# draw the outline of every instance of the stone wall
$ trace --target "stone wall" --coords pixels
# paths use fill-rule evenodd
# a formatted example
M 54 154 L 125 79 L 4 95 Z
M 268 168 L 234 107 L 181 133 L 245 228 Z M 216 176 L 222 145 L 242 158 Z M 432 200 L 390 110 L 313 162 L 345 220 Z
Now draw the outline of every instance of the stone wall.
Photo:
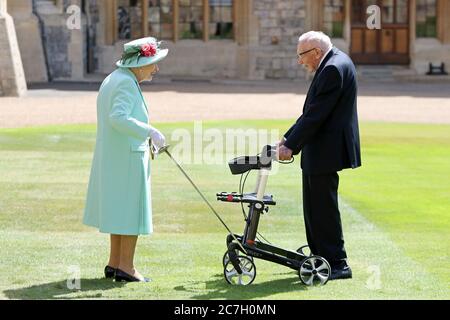
M 35 0 L 35 12 L 40 20 L 41 26 L 41 33 L 43 44 L 47 59 L 48 73 L 50 80 L 82 80 L 86 72 L 86 30 L 86 18 L 81 14 L 81 30 L 74 29 L 72 30 L 67 27 L 67 20 L 70 15 L 66 13 L 66 9 L 72 4 L 77 5 L 81 8 L 81 0 L 65 0 L 57 7 L 53 1 L 41 0 Z
M 414 44 L 414 51 L 412 52 L 411 67 L 418 75 L 424 75 L 428 72 L 429 68 L 429 62 L 436 66 L 440 66 L 442 62 L 445 64 L 445 68 L 448 73 L 450 73 L 450 44 L 442 44 L 438 39 L 428 38 L 417 38 Z
M 177 76 L 181 78 L 197 77 L 218 78 L 237 78 L 239 73 L 236 61 L 238 53 L 238 47 L 236 43 L 230 40 L 211 40 L 206 42 L 194 40 L 181 40 L 175 43 L 169 41 L 163 42 L 163 46 L 169 49 L 169 57 L 159 63 L 161 75 L 173 76 Z
M 14 23 L 12 17 L 6 12 L 6 0 L 0 0 L 0 81 L 0 96 L 21 96 L 25 94 L 27 89 L 22 62 L 16 35 Z
M 253 11 L 259 22 L 259 28 L 258 33 L 259 37 L 258 46 L 258 50 L 253 52 L 256 54 L 255 75 L 259 78 L 292 78 L 304 77 L 305 73 L 297 64 L 296 49 L 298 38 L 305 30 L 305 20 L 306 14 L 305 1 L 293 0 L 276 1 L 270 0 L 257 0 L 253 2 Z
M 161 74 L 176 77 L 234 78 L 241 79 L 301 79 L 310 76 L 297 64 L 296 47 L 299 35 L 311 29 L 320 30 L 318 14 L 322 8 L 319 1 L 313 0 L 236 0 L 236 38 L 232 40 L 180 40 L 176 42 L 168 41 L 164 44 L 171 50 L 168 59 L 161 62 Z M 49 80 L 84 80 L 88 73 L 97 73 L 106 74 L 115 69 L 115 61 L 120 58 L 125 40 L 115 41 L 116 25 L 113 18 L 114 13 L 113 0 L 10 0 L 12 5 L 25 72 L 30 81 L 46 81 L 46 73 Z M 437 39 L 411 39 L 413 45 L 411 51 L 411 68 L 421 74 L 425 72 L 429 61 L 436 63 L 444 61 L 450 69 L 449 42 L 442 43 Z M 68 30 L 66 23 L 69 16 L 66 12 L 68 6 L 74 4 L 80 6 L 84 3 L 80 30 Z M 332 39 L 334 45 L 345 52 L 349 52 L 349 19 L 347 19 L 347 36 L 342 39 Z M 26 2 L 34 4 L 33 12 L 25 5 Z M 450 4 L 446 10 L 450 12 Z
M 299 35 L 305 31 L 305 23 L 306 9 L 304 0 L 239 0 L 237 17 L 238 35 L 237 40 L 212 40 L 205 42 L 198 40 L 180 40 L 176 42 L 166 41 L 165 44 L 170 50 L 169 58 L 161 63 L 161 74 L 176 77 L 206 77 L 251 79 L 284 78 L 294 79 L 299 77 L 305 78 L 305 71 L 297 65 L 296 52 L 296 47 Z M 101 73 L 109 73 L 115 68 L 114 63 L 121 55 L 124 41 L 117 41 L 112 45 L 106 42 L 104 35 L 108 17 L 103 0 L 97 0 L 98 10 L 94 7 L 90 8 L 87 14 L 95 18 L 94 27 L 88 27 L 96 30 L 95 60 L 95 71 Z M 88 18 L 90 25 L 92 21 Z

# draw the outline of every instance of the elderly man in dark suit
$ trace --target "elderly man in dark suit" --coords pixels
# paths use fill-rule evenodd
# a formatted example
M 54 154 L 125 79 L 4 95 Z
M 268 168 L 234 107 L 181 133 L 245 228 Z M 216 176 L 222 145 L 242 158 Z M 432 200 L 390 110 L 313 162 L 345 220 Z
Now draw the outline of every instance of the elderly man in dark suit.
M 344 246 L 344 241 L 338 203 L 338 191 L 339 177 L 337 172 L 346 168 L 355 168 L 361 166 L 359 134 L 357 112 L 357 93 L 356 70 L 350 58 L 343 52 L 332 46 L 330 38 L 321 32 L 310 31 L 300 36 L 297 48 L 298 63 L 304 66 L 310 72 L 316 72 L 307 94 L 303 108 L 303 112 L 296 122 L 285 134 L 283 139 L 279 143 L 279 159 L 284 160 L 290 160 L 293 154 L 297 154 L 302 150 L 301 159 L 303 190 L 303 208 L 307 239 L 311 252 L 327 259 L 332 269 L 330 280 L 352 278 L 352 272 L 347 263 L 347 256 Z

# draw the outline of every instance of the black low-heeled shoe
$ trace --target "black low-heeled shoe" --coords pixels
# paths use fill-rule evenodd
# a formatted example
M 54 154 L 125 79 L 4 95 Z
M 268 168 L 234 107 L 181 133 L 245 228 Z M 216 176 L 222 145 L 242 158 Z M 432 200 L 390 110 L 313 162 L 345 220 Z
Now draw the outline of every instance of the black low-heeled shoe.
M 107 265 L 104 270 L 105 279 L 106 278 L 114 278 L 115 274 L 117 269 L 111 267 Z
M 144 278 L 144 280 L 141 280 L 119 269 L 116 269 L 115 277 L 115 281 L 118 282 L 151 282 L 151 279 L 147 278 Z

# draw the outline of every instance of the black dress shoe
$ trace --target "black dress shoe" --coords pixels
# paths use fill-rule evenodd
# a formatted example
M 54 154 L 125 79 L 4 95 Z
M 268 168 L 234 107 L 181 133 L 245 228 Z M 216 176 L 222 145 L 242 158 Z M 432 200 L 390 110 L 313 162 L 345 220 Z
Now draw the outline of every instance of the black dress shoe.
M 337 268 L 332 268 L 331 273 L 329 277 L 329 280 L 348 279 L 352 278 L 352 272 L 351 268 L 347 265 L 345 267 Z
M 144 280 L 141 280 L 119 269 L 116 269 L 115 277 L 115 281 L 118 282 L 149 282 L 152 280 L 148 278 L 144 278 Z
M 116 271 L 116 269 L 111 267 L 107 265 L 104 270 L 105 279 L 106 278 L 114 278 Z

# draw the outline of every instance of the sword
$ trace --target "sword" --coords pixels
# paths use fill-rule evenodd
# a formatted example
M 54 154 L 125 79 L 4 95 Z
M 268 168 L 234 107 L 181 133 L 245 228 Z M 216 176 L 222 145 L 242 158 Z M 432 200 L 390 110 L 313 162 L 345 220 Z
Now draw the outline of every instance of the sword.
M 227 230 L 232 237 L 238 244 L 239 246 L 246 255 L 248 253 L 247 252 L 239 241 L 217 212 L 199 189 L 178 162 L 176 161 L 168 150 L 169 145 L 164 146 L 158 149 L 152 145 L 154 149 L 153 151 L 156 155 L 165 152 L 172 160 L 187 179 L 211 210 L 222 224 Z

